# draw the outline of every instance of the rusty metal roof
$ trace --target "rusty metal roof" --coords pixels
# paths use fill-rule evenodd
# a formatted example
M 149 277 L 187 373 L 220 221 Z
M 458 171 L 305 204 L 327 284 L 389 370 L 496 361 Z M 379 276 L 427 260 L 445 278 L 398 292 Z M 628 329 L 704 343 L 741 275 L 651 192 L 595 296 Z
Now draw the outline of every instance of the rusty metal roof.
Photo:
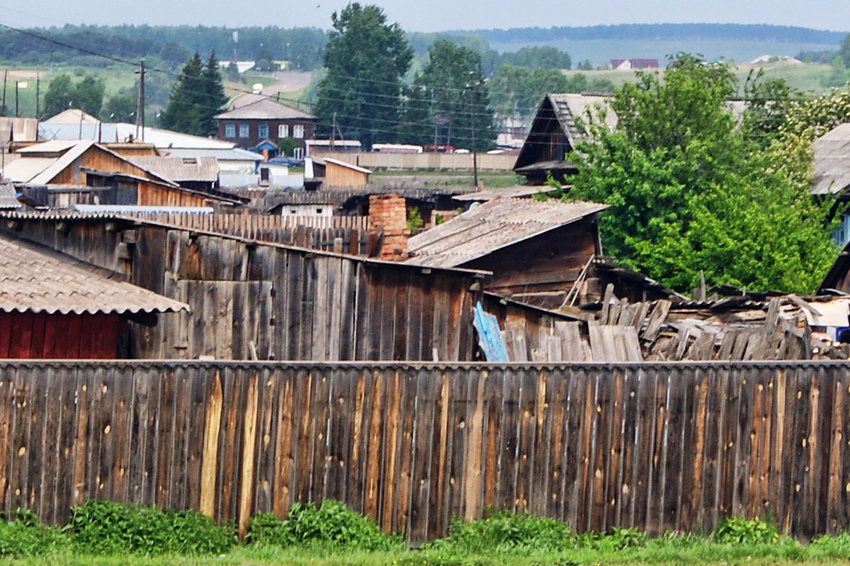
M 113 274 L 47 249 L 0 237 L 0 312 L 31 312 L 87 314 L 106 313 L 129 314 L 189 310 L 188 305 L 120 280 Z
M 475 207 L 445 223 L 424 232 L 409 239 L 408 250 L 412 257 L 406 263 L 436 267 L 456 267 L 500 249 L 556 229 L 596 214 L 605 209 L 607 205 L 584 202 L 571 202 L 567 203 L 552 201 L 541 202 L 527 199 L 498 198 Z

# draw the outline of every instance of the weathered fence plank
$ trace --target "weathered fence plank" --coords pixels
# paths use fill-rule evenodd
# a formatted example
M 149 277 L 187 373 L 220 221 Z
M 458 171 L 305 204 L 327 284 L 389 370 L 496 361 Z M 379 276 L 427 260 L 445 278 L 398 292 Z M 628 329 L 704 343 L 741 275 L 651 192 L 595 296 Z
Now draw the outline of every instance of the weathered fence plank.
M 234 520 L 244 534 L 247 517 L 262 510 L 284 516 L 292 502 L 337 499 L 377 521 L 384 529 L 404 532 L 413 545 L 446 532 L 450 517 L 479 518 L 486 508 L 524 510 L 561 519 L 579 531 L 625 526 L 658 533 L 668 530 L 710 530 L 725 516 L 772 517 L 784 532 L 804 536 L 837 532 L 850 527 L 850 452 L 846 446 L 850 431 L 850 364 L 837 362 L 798 362 L 524 365 L 437 365 L 186 362 L 64 362 L 0 361 L 0 512 L 28 506 L 49 523 L 65 523 L 71 506 L 93 497 L 151 505 L 198 509 L 218 520 Z

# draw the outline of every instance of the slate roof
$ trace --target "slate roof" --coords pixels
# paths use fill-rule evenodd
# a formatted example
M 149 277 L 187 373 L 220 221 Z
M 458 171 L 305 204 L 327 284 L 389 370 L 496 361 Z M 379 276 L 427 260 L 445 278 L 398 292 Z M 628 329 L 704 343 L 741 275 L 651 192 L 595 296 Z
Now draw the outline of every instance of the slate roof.
M 267 98 L 263 98 L 254 102 L 214 116 L 218 120 L 241 119 L 282 120 L 293 119 L 314 120 L 315 117 L 292 107 L 284 105 Z
M 112 274 L 106 275 L 104 270 L 42 248 L 0 237 L 0 312 L 32 312 L 87 314 L 107 313 L 128 314 L 188 310 L 188 305 L 119 280 Z
M 0 210 L 19 210 L 23 205 L 16 199 L 16 190 L 13 184 L 9 183 L 0 184 Z
M 506 247 L 559 228 L 600 212 L 608 205 L 584 202 L 541 202 L 527 199 L 498 198 L 473 208 L 445 223 L 428 230 L 409 239 L 408 250 L 411 256 L 405 263 L 435 267 L 457 267 Z
M 185 157 L 159 157 L 147 156 L 145 157 L 127 157 L 128 161 L 145 170 L 164 178 L 175 182 L 188 181 L 214 182 L 218 180 L 219 168 L 215 157 L 199 157 L 195 158 Z
M 810 192 L 815 195 L 836 194 L 843 192 L 850 187 L 850 123 L 845 123 L 832 130 L 814 142 L 812 146 L 814 156 L 813 165 L 815 183 Z

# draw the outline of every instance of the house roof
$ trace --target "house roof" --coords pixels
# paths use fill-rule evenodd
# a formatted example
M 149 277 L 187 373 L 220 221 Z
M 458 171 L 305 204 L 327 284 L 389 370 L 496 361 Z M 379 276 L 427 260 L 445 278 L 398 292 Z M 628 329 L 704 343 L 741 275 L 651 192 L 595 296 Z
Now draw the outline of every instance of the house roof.
M 89 140 L 101 143 L 123 143 L 136 138 L 137 126 L 129 123 L 83 123 L 73 122 L 42 122 L 39 126 L 39 139 L 46 140 Z M 152 144 L 158 148 L 227 149 L 235 147 L 235 143 L 150 127 L 144 127 L 144 143 Z
M 832 130 L 814 142 L 812 146 L 814 155 L 813 164 L 815 183 L 810 192 L 816 195 L 837 194 L 846 191 L 850 186 L 850 123 L 845 123 Z
M 296 119 L 307 120 L 314 120 L 315 117 L 292 107 L 282 104 L 268 98 L 263 98 L 254 102 L 217 115 L 214 117 L 219 120 L 240 119 L 280 120 Z
M 129 314 L 188 310 L 188 305 L 152 292 L 120 280 L 115 275 L 47 249 L 0 237 L 0 312 L 31 312 L 89 314 L 106 313 Z
M 238 148 L 222 149 L 202 149 L 170 148 L 162 151 L 170 157 L 187 158 L 195 157 L 196 158 L 212 157 L 220 161 L 246 161 L 257 162 L 262 161 L 262 155 L 246 150 Z
M 43 123 L 58 123 L 97 124 L 101 122 L 95 117 L 79 109 L 68 109 L 43 121 Z
M 217 182 L 219 170 L 216 157 L 171 157 L 133 156 L 126 159 L 133 164 L 145 170 L 175 182 L 197 181 L 204 182 Z
M 518 185 L 512 187 L 496 188 L 465 194 L 457 195 L 452 198 L 459 201 L 482 202 L 489 201 L 500 197 L 515 198 L 524 198 L 533 196 L 539 194 L 546 194 L 555 190 L 553 187 L 545 186 Z M 568 190 L 571 186 L 565 186 Z
M 13 184 L 9 183 L 0 184 L 0 210 L 16 210 L 21 208 L 22 204 L 16 199 L 16 190 Z
M 369 175 L 373 171 L 346 162 L 335 159 L 329 158 L 325 158 L 321 160 L 314 159 L 315 162 L 320 163 L 330 164 L 345 168 L 357 172 Z
M 436 267 L 457 267 L 501 249 L 594 215 L 608 207 L 602 204 L 583 202 L 542 202 L 526 199 L 498 198 L 473 208 L 443 224 L 410 238 L 408 242 L 408 250 L 411 256 L 405 263 Z
M 601 95 L 569 94 L 549 93 L 543 100 L 532 123 L 529 133 L 517 158 L 514 171 L 537 164 L 537 157 L 540 152 L 538 144 L 543 143 L 541 139 L 549 129 L 552 120 L 556 120 L 566 139 L 568 150 L 574 149 L 577 141 L 584 136 L 575 119 L 586 120 L 588 114 L 595 118 L 602 118 L 601 109 L 605 111 L 605 124 L 612 129 L 616 126 L 617 118 L 609 103 L 610 97 Z M 566 166 L 567 161 L 553 161 L 557 165 Z

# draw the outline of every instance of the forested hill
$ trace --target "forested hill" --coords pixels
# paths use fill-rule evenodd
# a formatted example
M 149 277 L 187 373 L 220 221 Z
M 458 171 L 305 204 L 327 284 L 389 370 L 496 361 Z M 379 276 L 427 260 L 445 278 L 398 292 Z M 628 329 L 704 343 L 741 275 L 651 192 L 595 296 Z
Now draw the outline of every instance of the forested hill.
M 602 25 L 585 27 L 515 28 L 504 30 L 479 30 L 457 33 L 473 33 L 483 37 L 492 43 L 529 44 L 568 40 L 690 41 L 762 41 L 776 43 L 809 44 L 833 44 L 837 46 L 848 32 L 828 31 L 789 26 L 730 24 L 623 24 L 619 25 Z

